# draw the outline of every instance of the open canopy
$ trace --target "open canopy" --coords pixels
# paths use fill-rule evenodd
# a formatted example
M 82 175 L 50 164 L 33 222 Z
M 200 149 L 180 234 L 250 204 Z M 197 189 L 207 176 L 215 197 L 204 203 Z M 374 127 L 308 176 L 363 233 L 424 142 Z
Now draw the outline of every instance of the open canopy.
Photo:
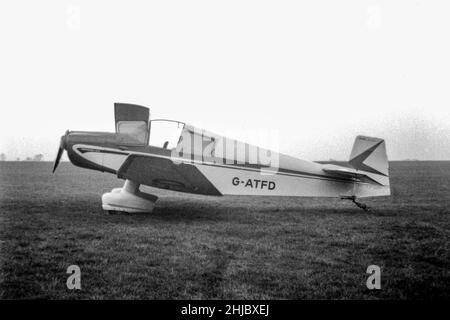
M 147 107 L 132 104 L 122 103 L 114 103 L 115 115 L 115 123 L 116 133 L 119 133 L 123 141 L 128 144 L 134 144 L 139 145 L 148 143 L 149 131 L 149 119 L 150 113 Z

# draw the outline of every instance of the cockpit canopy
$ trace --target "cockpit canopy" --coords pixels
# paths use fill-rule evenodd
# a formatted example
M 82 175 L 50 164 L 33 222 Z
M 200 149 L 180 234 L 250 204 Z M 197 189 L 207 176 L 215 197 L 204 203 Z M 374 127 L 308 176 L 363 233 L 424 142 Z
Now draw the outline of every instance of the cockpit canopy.
M 169 149 L 175 148 L 179 142 L 185 123 L 177 121 L 164 119 L 159 119 L 149 120 L 150 115 L 148 107 L 124 103 L 115 103 L 115 116 L 116 132 L 122 144 L 139 146 L 140 145 L 149 145 Z
M 117 138 L 122 145 L 137 146 L 141 147 L 148 146 L 162 148 L 175 151 L 172 155 L 178 158 L 183 158 L 191 160 L 210 162 L 222 161 L 228 164 L 247 163 L 267 166 L 272 159 L 272 152 L 268 150 L 232 139 L 228 139 L 202 129 L 177 121 L 165 119 L 157 119 L 149 120 L 150 116 L 149 109 L 145 107 L 137 105 L 121 103 L 115 103 L 115 117 Z
M 119 135 L 119 139 L 125 144 L 136 145 L 143 145 L 148 143 L 149 135 L 149 109 L 145 107 L 133 104 L 119 103 L 114 103 L 115 111 L 115 121 L 116 131 Z

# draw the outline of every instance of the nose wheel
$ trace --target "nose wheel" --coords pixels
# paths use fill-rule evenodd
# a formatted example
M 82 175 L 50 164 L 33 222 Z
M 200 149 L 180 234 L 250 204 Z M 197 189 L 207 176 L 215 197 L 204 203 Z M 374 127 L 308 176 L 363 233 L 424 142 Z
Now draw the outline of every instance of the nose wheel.
M 102 209 L 112 214 L 120 212 L 133 213 L 151 213 L 153 210 L 158 197 L 154 195 L 145 193 L 139 191 L 139 184 L 130 180 L 126 180 L 122 188 L 114 188 L 111 192 L 103 194 L 102 199 Z

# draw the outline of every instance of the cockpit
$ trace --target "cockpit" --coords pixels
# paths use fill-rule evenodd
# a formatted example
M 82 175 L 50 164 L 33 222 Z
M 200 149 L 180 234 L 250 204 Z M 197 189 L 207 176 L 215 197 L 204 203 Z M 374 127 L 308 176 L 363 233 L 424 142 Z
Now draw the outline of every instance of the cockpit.
M 196 161 L 211 162 L 221 161 L 228 164 L 251 163 L 262 165 L 266 165 L 265 160 L 270 159 L 271 152 L 267 150 L 232 139 L 228 139 L 184 123 L 184 122 L 166 119 L 156 119 L 150 120 L 150 113 L 148 108 L 131 104 L 115 103 L 116 138 L 121 146 L 130 146 L 143 147 L 150 146 L 175 151 L 171 156 L 179 157 Z
M 180 140 L 185 124 L 181 122 L 173 120 L 161 119 L 157 119 L 149 121 L 149 130 L 150 134 L 149 145 L 152 146 L 161 147 L 167 149 L 171 149 L 176 148 Z
M 170 149 L 175 148 L 180 140 L 185 123 L 179 121 L 164 119 L 159 119 L 149 120 L 149 109 L 145 107 L 130 104 L 116 103 L 115 110 L 116 132 L 122 145 L 143 146 L 148 145 L 161 148 Z

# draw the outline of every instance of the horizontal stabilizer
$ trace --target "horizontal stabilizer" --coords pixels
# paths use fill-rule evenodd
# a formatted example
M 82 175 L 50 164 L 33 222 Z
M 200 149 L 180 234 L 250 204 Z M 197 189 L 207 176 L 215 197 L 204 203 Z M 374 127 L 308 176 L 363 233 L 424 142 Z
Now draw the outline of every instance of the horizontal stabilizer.
M 325 165 L 324 165 L 323 169 L 326 173 L 342 177 L 348 178 L 352 178 L 356 181 L 366 182 L 379 184 L 382 185 L 382 184 L 365 173 L 362 172 L 355 169 L 329 164 Z

